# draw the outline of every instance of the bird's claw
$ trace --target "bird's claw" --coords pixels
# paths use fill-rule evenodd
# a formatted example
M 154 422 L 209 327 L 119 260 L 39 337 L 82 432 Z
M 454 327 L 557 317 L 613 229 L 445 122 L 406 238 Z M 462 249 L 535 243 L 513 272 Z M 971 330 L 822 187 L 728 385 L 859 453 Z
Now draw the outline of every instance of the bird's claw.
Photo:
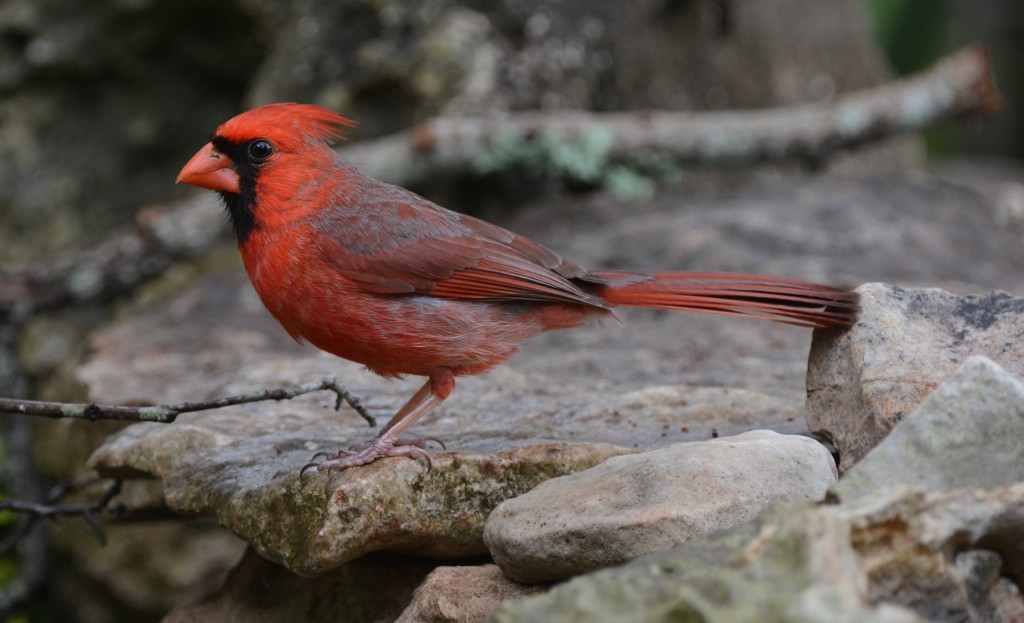
M 406 457 L 418 460 L 423 459 L 426 463 L 428 474 L 432 469 L 432 461 L 429 454 L 423 448 L 428 441 L 434 441 L 444 448 L 445 444 L 435 437 L 390 440 L 384 437 L 379 437 L 371 441 L 351 447 L 349 450 L 341 450 L 333 454 L 325 452 L 319 452 L 312 458 L 324 457 L 322 461 L 313 461 L 303 466 L 300 471 L 300 477 L 309 469 L 315 468 L 319 472 L 330 472 L 334 469 L 342 470 L 368 464 L 385 457 Z
M 317 468 L 319 464 L 315 462 L 311 462 L 306 464 L 300 469 L 300 478 L 302 477 L 307 470 L 307 469 L 312 468 Z
M 300 470 L 300 478 L 303 476 L 307 469 L 314 468 L 319 468 L 322 462 L 317 462 L 315 459 L 322 458 L 328 461 L 336 459 L 349 453 L 345 451 L 340 451 L 332 455 L 331 453 L 324 451 L 319 451 L 311 457 L 311 462 L 304 465 Z
M 444 450 L 446 450 L 446 445 L 441 439 L 431 436 L 425 436 L 423 437 L 406 440 L 400 439 L 397 443 L 401 445 L 412 445 L 421 449 L 425 449 L 426 443 L 429 442 L 433 442 L 439 445 Z

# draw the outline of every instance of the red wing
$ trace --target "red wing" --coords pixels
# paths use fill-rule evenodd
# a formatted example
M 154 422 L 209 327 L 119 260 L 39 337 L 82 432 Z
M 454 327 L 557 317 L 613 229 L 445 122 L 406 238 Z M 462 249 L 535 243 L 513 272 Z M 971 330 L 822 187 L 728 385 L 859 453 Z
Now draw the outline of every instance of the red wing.
M 478 219 L 446 210 L 398 187 L 375 184 L 367 190 L 359 211 L 342 205 L 316 223 L 326 233 L 321 250 L 329 264 L 364 291 L 382 294 L 420 293 L 439 297 L 484 300 L 528 300 L 572 302 L 605 307 L 601 300 L 578 287 L 570 279 L 587 277 L 586 271 L 536 243 Z

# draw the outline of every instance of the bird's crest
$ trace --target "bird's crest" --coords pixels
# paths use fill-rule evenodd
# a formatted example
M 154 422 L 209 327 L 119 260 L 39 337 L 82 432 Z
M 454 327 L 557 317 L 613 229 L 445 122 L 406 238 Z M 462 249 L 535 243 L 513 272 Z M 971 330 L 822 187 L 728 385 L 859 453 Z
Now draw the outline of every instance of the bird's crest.
M 332 143 L 345 137 L 344 129 L 358 125 L 356 121 L 351 120 L 323 107 L 313 105 L 292 103 L 274 103 L 255 108 L 240 114 L 219 126 L 215 134 L 231 141 L 242 142 L 262 137 L 269 139 L 280 148 L 289 149 L 297 149 L 310 142 Z

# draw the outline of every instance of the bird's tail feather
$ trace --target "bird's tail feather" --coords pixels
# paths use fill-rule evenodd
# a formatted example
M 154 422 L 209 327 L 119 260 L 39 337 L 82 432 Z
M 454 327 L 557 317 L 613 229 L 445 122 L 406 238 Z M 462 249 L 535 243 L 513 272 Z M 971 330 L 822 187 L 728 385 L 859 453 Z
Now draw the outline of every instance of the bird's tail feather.
M 849 326 L 855 322 L 859 310 L 857 293 L 802 281 L 757 275 L 721 273 L 681 272 L 638 273 L 608 271 L 593 274 L 605 283 L 591 290 L 610 305 L 683 310 L 761 318 L 798 326 L 813 327 Z

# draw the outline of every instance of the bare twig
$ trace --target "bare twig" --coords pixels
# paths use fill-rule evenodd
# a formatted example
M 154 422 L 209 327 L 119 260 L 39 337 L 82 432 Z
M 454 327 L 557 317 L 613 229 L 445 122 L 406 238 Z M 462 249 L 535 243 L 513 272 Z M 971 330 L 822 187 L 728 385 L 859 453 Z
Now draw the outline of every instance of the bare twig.
M 285 400 L 316 391 L 329 390 L 336 394 L 335 408 L 340 409 L 345 401 L 373 427 L 377 423 L 357 398 L 341 387 L 335 379 L 328 378 L 290 388 L 266 390 L 249 394 L 215 399 L 149 407 L 136 407 L 87 403 L 63 403 L 0 398 L 0 412 L 6 412 L 58 418 L 64 417 L 94 420 L 103 419 L 145 421 L 171 423 L 180 414 L 268 400 Z M 25 514 L 24 518 L 12 527 L 0 543 L 0 556 L 4 556 L 26 538 L 41 517 L 55 521 L 68 516 L 81 517 L 101 544 L 106 544 L 106 536 L 96 515 L 113 511 L 109 503 L 121 491 L 121 481 L 116 481 L 99 500 L 89 504 L 54 504 L 67 493 L 90 483 L 71 483 L 55 487 L 48 496 L 49 503 L 40 503 L 17 500 L 0 501 L 0 509 Z M 34 591 L 42 579 L 38 572 L 15 578 L 0 590 L 0 620 Z
M 740 164 L 780 160 L 821 161 L 833 153 L 884 138 L 920 131 L 951 119 L 994 114 L 1002 104 L 993 76 L 989 54 L 981 44 L 964 48 L 916 76 L 816 103 L 765 109 L 705 112 L 645 111 L 622 113 L 592 113 L 579 111 L 510 113 L 490 118 L 436 118 L 408 131 L 342 148 L 338 151 L 372 175 L 400 185 L 414 185 L 437 177 L 469 172 L 482 156 L 499 141 L 525 144 L 554 138 L 573 145 L 598 132 L 608 136 L 606 159 L 621 162 L 645 152 L 654 152 L 680 162 Z
M 120 420 L 171 423 L 181 414 L 269 400 L 286 400 L 317 391 L 328 390 L 336 394 L 335 408 L 340 409 L 343 403 L 348 403 L 372 428 L 377 423 L 357 398 L 340 386 L 336 379 L 327 378 L 321 380 L 283 389 L 265 390 L 253 393 L 201 401 L 186 402 L 170 405 L 142 406 L 104 405 L 93 403 L 67 403 L 0 398 L 0 412 L 57 418 L 75 418 L 91 420 Z
M 39 519 L 45 518 L 58 523 L 61 517 L 79 517 L 85 522 L 101 545 L 105 545 L 107 541 L 105 533 L 97 517 L 106 514 L 119 514 L 122 509 L 111 506 L 111 501 L 121 492 L 122 481 L 115 481 L 97 501 L 85 504 L 56 504 L 68 492 L 96 483 L 99 479 L 91 478 L 86 480 L 62 484 L 52 490 L 47 496 L 47 503 L 38 503 L 15 500 L 0 501 L 0 509 L 22 514 L 18 523 L 12 527 L 0 545 L 0 556 L 7 556 L 37 524 Z M 26 572 L 11 580 L 0 592 L 0 620 L 5 620 L 14 608 L 25 601 L 44 579 L 36 573 Z M 31 561 L 23 561 L 23 565 L 29 565 Z
M 51 495 L 49 503 L 39 503 L 17 500 L 8 500 L 0 501 L 0 510 L 7 510 L 28 515 L 33 518 L 46 518 L 57 522 L 62 517 L 81 517 L 88 526 L 102 546 L 106 544 L 106 536 L 96 516 L 101 513 L 118 511 L 109 506 L 113 498 L 120 493 L 122 486 L 121 481 L 115 481 L 98 501 L 86 504 L 55 504 L 69 489 L 63 490 L 55 498 Z M 0 545 L 0 555 L 5 555 L 21 535 L 17 531 Z M 24 526 L 25 531 L 31 526 L 31 521 Z M 96 481 L 92 479 L 88 484 Z
M 22 603 L 45 583 L 48 574 L 49 564 L 47 535 L 31 517 L 16 517 L 14 524 L 5 526 L 1 532 L 4 536 L 0 551 L 4 553 L 12 552 L 18 559 L 17 575 L 9 579 L 0 591 L 0 620 L 7 620 L 12 610 Z M 3 438 L 4 454 L 0 467 L 0 477 L 6 495 L 16 499 L 46 499 L 47 493 L 42 483 L 31 454 L 31 422 L 21 418 L 0 418 L 0 434 Z M 12 386 L 13 391 L 18 391 L 17 386 Z

